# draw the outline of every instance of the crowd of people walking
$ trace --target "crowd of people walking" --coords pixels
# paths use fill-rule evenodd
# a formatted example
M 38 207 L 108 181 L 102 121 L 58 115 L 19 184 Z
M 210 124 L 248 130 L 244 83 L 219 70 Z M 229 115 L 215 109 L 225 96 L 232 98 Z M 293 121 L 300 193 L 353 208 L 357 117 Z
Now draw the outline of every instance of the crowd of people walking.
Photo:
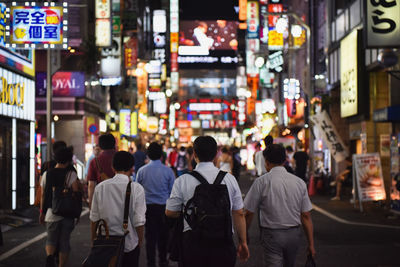
M 267 136 L 264 141 L 266 148 L 255 153 L 255 162 L 258 176 L 244 200 L 238 182 L 240 177 L 241 161 L 238 147 L 219 147 L 213 137 L 203 136 L 197 137 L 192 146 L 171 147 L 166 153 L 159 142 L 151 142 L 146 149 L 141 143 L 136 144 L 136 151 L 117 151 L 114 137 L 110 134 L 100 135 L 94 156 L 88 162 L 86 176 L 88 194 L 87 199 L 72 163 L 73 149 L 61 141 L 53 143 L 54 160 L 45 164 L 41 177 L 40 222 L 46 224 L 47 240 L 45 249 L 47 257 L 46 266 L 65 266 L 70 249 L 69 240 L 75 224 L 79 222 L 80 212 L 70 213 L 57 213 L 60 205 L 72 205 L 74 199 L 86 199 L 90 210 L 92 249 L 83 266 L 98 266 L 90 259 L 99 254 L 105 266 L 139 266 L 140 250 L 144 241 L 148 267 L 167 267 L 171 260 L 178 261 L 180 266 L 200 267 L 209 266 L 234 266 L 237 260 L 246 261 L 250 258 L 247 233 L 255 214 L 259 217 L 265 266 L 294 266 L 297 252 L 300 245 L 300 230 L 302 226 L 308 241 L 308 252 L 314 257 L 315 253 L 312 222 L 310 212 L 312 208 L 305 183 L 299 175 L 308 159 L 303 155 L 298 154 L 293 156 L 281 145 L 273 143 L 273 137 Z M 113 246 L 114 252 L 107 258 L 105 248 L 97 245 L 102 236 L 100 221 L 105 223 L 106 236 L 121 238 L 115 240 L 123 240 L 122 247 Z M 69 195 L 57 195 L 57 188 L 68 189 Z M 296 159 L 294 174 L 289 168 Z

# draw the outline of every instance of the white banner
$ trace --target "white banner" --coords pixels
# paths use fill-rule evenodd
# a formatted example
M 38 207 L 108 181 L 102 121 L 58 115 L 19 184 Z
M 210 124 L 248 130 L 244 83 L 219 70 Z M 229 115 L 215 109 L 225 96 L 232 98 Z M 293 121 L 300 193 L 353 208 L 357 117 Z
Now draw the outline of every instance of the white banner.
M 353 170 L 355 170 L 355 181 L 357 185 L 358 195 L 359 201 L 373 201 L 382 200 L 386 199 L 386 195 L 385 191 L 381 164 L 380 157 L 378 153 L 370 153 L 368 154 L 363 154 L 353 155 Z
M 329 149 L 336 162 L 344 161 L 348 154 L 348 149 L 344 144 L 341 138 L 338 134 L 336 129 L 325 110 L 322 112 L 317 114 L 309 117 L 311 121 L 317 129 L 322 133 L 322 137 Z

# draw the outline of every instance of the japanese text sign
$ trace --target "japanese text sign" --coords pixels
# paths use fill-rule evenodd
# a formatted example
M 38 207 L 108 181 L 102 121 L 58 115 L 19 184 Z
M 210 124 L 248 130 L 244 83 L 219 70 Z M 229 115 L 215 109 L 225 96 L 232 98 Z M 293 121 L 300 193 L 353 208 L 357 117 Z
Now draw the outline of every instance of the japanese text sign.
M 14 44 L 31 45 L 36 47 L 36 45 L 42 45 L 46 48 L 55 48 L 55 45 L 62 45 L 63 49 L 67 47 L 67 38 L 65 38 L 67 28 L 67 21 L 64 16 L 67 10 L 64 6 L 56 6 L 53 2 L 53 6 L 12 6 L 10 9 L 10 43 Z
M 343 161 L 348 155 L 347 147 L 345 146 L 334 125 L 325 110 L 324 112 L 311 116 L 310 115 L 310 120 L 321 133 L 323 138 L 336 162 Z
M 358 49 L 358 32 L 356 29 L 340 42 L 340 81 L 341 85 L 340 92 L 340 98 L 341 104 L 340 108 L 342 118 L 352 116 L 358 114 L 358 59 L 357 55 Z
M 247 6 L 247 22 L 248 26 L 247 31 L 247 38 L 250 39 L 258 39 L 259 37 L 259 7 L 258 2 L 254 1 L 248 1 Z
M 366 17 L 365 21 L 366 25 L 367 40 L 367 47 L 398 47 L 400 44 L 400 0 L 367 0 L 366 9 Z
M 6 6 L 4 3 L 0 3 L 0 46 L 5 46 L 6 36 Z

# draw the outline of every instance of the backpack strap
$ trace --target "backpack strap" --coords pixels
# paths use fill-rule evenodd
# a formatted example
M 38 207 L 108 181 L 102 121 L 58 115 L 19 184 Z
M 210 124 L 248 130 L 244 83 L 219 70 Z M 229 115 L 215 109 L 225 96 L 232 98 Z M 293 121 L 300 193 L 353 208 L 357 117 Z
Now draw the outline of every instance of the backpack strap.
M 189 174 L 196 178 L 201 184 L 209 184 L 207 180 L 198 172 L 196 171 L 191 171 L 193 172 L 189 172 Z
M 222 184 L 221 183 L 222 181 L 227 173 L 228 172 L 222 171 L 220 170 L 213 184 L 216 185 Z
M 95 160 L 97 168 L 100 173 L 100 174 L 104 172 L 103 171 L 100 165 L 97 157 L 95 157 Z
M 126 235 L 129 231 L 127 230 L 128 226 L 128 222 L 129 208 L 130 204 L 131 188 L 131 181 L 129 181 L 128 185 L 127 185 L 125 197 L 124 210 L 123 227 Z

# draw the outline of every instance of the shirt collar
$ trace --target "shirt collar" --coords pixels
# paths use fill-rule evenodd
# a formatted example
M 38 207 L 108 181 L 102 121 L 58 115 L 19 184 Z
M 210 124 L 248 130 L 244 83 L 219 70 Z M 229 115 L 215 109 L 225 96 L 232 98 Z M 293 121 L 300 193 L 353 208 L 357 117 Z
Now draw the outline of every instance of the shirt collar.
M 116 173 L 113 179 L 127 181 L 131 180 L 130 179 L 130 178 L 124 174 Z
M 156 164 L 161 164 L 161 160 L 159 159 L 157 160 L 150 160 L 149 163 Z
M 270 171 L 270 172 L 275 171 L 273 172 L 277 171 L 280 172 L 285 171 L 286 173 L 286 169 L 282 166 L 275 166 L 277 167 L 273 167 Z
M 196 166 L 195 170 L 207 169 L 212 168 L 210 167 L 216 168 L 213 162 L 199 162 Z

